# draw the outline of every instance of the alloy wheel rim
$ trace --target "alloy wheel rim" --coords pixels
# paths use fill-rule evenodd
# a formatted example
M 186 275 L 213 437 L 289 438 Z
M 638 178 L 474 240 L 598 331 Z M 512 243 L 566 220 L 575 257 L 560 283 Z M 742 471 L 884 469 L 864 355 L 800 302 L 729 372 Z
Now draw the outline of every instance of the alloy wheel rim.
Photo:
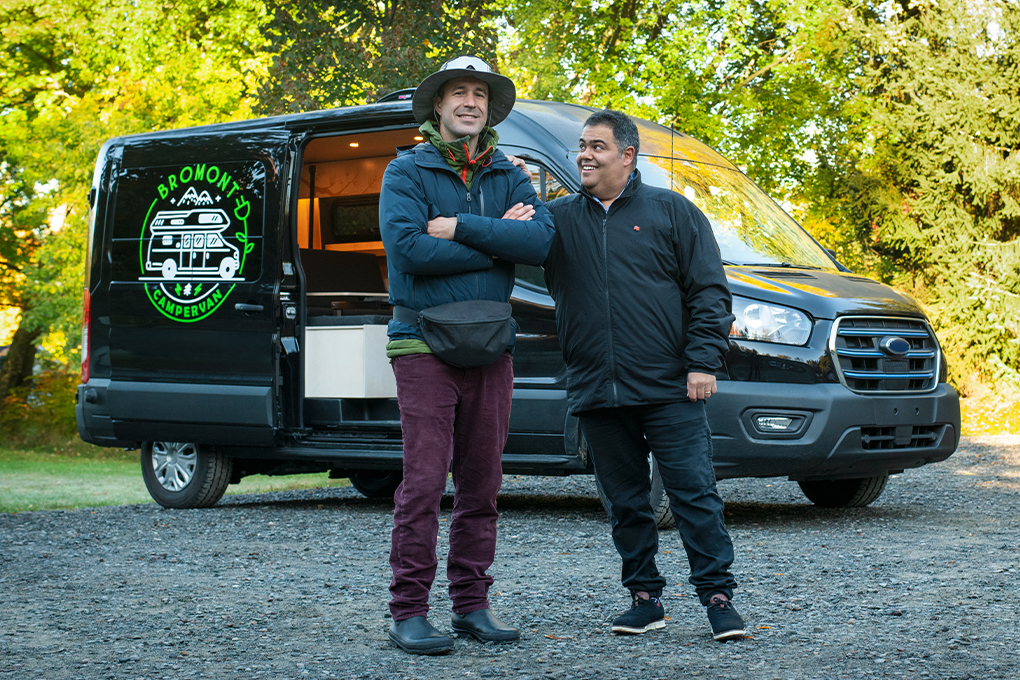
M 152 448 L 152 461 L 153 469 L 156 479 L 163 488 L 169 491 L 179 492 L 188 486 L 192 480 L 197 466 L 197 457 L 198 453 L 196 445 L 192 443 L 174 442 L 154 442 Z

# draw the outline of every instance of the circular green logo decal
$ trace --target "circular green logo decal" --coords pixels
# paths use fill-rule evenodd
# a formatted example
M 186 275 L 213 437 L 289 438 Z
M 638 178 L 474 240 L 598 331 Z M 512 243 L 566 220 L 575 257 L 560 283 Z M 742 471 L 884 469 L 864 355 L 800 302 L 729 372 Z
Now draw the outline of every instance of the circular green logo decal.
M 256 245 L 249 240 L 248 222 L 252 209 L 252 197 L 230 174 L 232 164 L 214 165 L 194 164 L 168 175 L 157 187 L 157 193 L 145 217 L 139 247 L 140 277 L 150 301 L 165 316 L 175 321 L 187 323 L 205 319 L 220 306 L 239 282 L 243 282 L 246 257 Z

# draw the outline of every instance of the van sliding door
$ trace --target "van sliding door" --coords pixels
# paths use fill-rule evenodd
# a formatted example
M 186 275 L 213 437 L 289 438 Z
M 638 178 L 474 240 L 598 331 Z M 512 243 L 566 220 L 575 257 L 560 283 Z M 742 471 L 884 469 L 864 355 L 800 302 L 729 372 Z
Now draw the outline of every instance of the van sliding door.
M 288 131 L 274 131 L 223 135 L 185 135 L 149 141 L 128 140 L 116 178 L 109 300 L 110 358 L 111 378 L 109 398 L 114 431 L 119 439 L 150 441 L 166 440 L 221 444 L 272 445 L 278 422 L 278 345 L 276 292 L 280 275 L 280 228 L 285 212 L 284 189 L 289 172 Z

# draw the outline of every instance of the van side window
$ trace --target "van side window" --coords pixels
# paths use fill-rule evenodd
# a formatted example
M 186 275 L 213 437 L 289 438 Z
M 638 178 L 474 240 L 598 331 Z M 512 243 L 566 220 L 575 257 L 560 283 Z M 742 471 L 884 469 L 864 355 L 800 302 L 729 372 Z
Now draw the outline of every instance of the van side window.
M 543 167 L 529 162 L 528 164 L 531 171 L 531 181 L 537 195 L 544 203 L 572 193 L 550 172 Z
M 536 193 L 544 203 L 573 193 L 553 174 L 545 168 L 528 160 L 531 177 L 531 181 Z M 517 283 L 542 292 L 547 292 L 543 268 L 539 266 L 519 264 L 515 266 Z

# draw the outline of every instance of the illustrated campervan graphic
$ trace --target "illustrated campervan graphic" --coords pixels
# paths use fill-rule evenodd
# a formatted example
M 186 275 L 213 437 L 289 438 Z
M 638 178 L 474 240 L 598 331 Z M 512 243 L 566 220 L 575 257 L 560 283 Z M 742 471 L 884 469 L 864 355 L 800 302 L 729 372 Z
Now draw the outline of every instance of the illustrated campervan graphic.
M 145 267 L 147 271 L 160 273 L 163 279 L 173 279 L 181 273 L 196 277 L 228 280 L 232 278 L 239 268 L 239 248 L 227 241 L 222 233 L 232 224 L 225 210 L 212 208 L 197 208 L 184 210 L 166 210 L 157 212 L 150 225 L 151 235 Z

